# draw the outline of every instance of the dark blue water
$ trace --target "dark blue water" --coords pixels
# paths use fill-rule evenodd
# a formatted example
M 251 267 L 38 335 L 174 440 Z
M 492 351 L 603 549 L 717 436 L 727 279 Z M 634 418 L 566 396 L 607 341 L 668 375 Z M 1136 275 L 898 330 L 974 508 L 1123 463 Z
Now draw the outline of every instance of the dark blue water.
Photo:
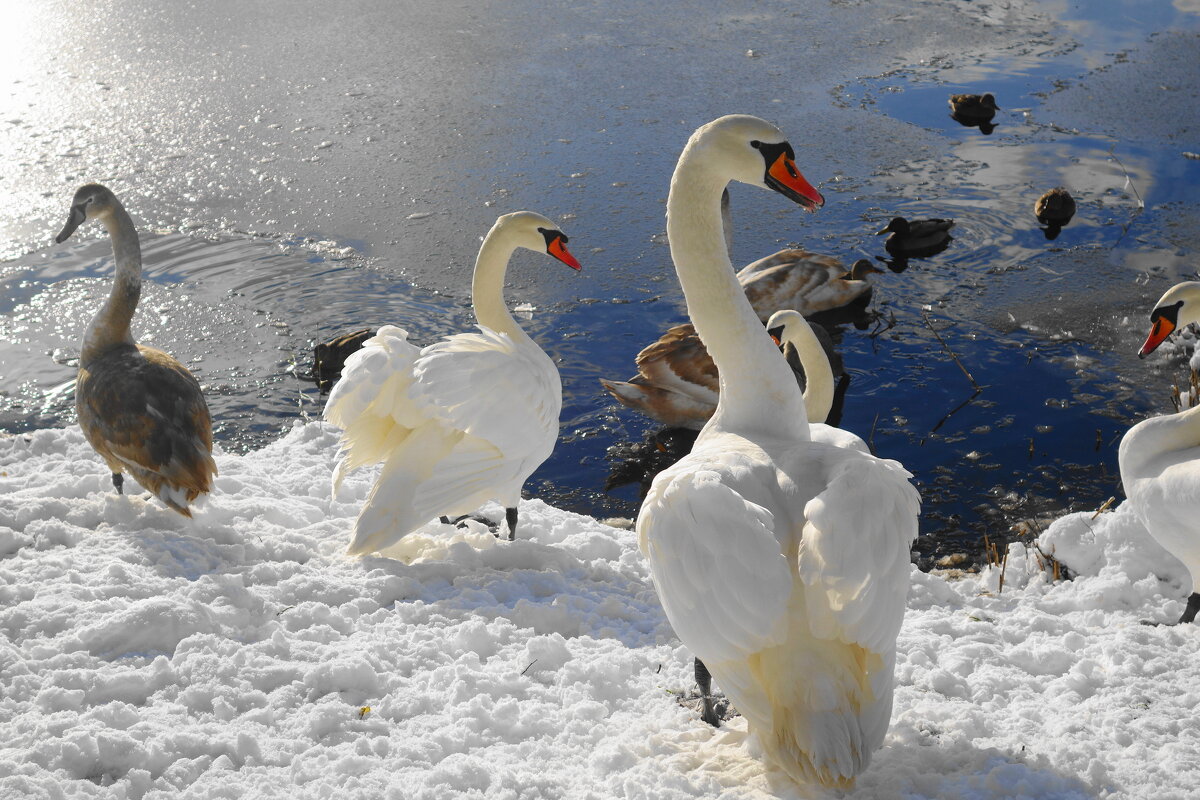
M 858 110 L 897 122 L 912 156 L 885 173 L 866 161 L 831 161 L 812 173 L 829 202 L 818 215 L 802 215 L 779 197 L 734 186 L 735 262 L 740 266 L 790 243 L 841 257 L 887 259 L 876 231 L 892 216 L 955 218 L 954 240 L 945 252 L 879 275 L 866 322 L 831 326 L 851 377 L 841 424 L 913 471 L 924 498 L 921 553 L 978 552 L 983 534 L 1002 540 L 1016 524 L 1098 505 L 1119 492 L 1115 445 L 1133 421 L 1168 409 L 1168 383 L 1184 374 L 1182 354 L 1142 363 L 1133 358 L 1151 304 L 1167 286 L 1196 269 L 1193 228 L 1200 163 L 1180 155 L 1199 146 L 1165 134 L 1171 114 L 1195 115 L 1192 105 L 1145 115 L 1145 129 L 1114 112 L 1110 123 L 1080 125 L 1091 91 L 1116 109 L 1135 107 L 1178 75 L 1147 66 L 1180 35 L 1195 49 L 1198 18 L 1161 0 L 1070 5 L 1059 23 L 1070 31 L 981 60 L 967 55 L 898 67 L 829 89 L 830 107 Z M 303 239 L 231 235 L 215 238 L 145 233 L 147 286 L 134 328 L 139 338 L 181 356 L 205 384 L 222 447 L 239 452 L 264 445 L 297 420 L 320 417 L 324 397 L 296 375 L 310 368 L 312 344 L 352 329 L 399 323 L 421 344 L 472 326 L 469 298 L 426 291 L 405 280 L 403 267 L 372 260 L 372 244 L 322 232 Z M 526 487 L 530 495 L 598 517 L 636 514 L 638 487 L 603 490 L 619 450 L 645 439 L 657 426 L 609 399 L 597 378 L 628 378 L 636 352 L 685 316 L 662 230 L 662 192 L 637 189 L 642 171 L 666 172 L 675 155 L 651 149 L 658 120 L 624 119 L 614 105 L 605 131 L 576 132 L 569 146 L 534 144 L 565 183 L 561 207 L 587 209 L 601 187 L 617 196 L 599 224 L 562 220 L 585 271 L 581 276 L 531 252 L 514 258 L 507 294 L 511 305 L 532 304 L 521 324 L 559 363 L 564 389 L 561 443 Z M 108 288 L 112 259 L 105 239 L 86 240 L 0 265 L 0 430 L 17 431 L 72 422 L 70 386 L 80 334 Z M 945 99 L 954 92 L 993 92 L 1002 108 L 989 134 L 951 120 Z M 1061 183 L 1081 204 L 1074 220 L 1050 241 L 1032 215 L 1034 199 Z M 466 249 L 435 242 L 428 258 L 443 261 L 448 285 L 469 285 Z M 505 196 L 533 179 L 517 177 L 494 189 L 502 210 Z M 487 154 L 490 169 L 504 169 L 503 147 Z M 763 237 L 763 218 L 774 220 L 773 234 Z

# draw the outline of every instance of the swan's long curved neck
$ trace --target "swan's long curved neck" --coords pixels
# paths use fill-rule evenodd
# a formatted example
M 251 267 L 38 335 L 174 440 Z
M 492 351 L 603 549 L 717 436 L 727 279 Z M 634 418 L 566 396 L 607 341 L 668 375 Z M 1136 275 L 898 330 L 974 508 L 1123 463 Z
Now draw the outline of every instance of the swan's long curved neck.
M 472 280 L 472 305 L 478 323 L 495 331 L 504 333 L 515 339 L 529 339 L 516 322 L 506 305 L 503 295 L 504 282 L 509 261 L 517 246 L 505 232 L 498 221 L 484 238 L 477 259 Z
M 805 388 L 803 395 L 807 418 L 810 423 L 825 423 L 832 409 L 835 392 L 835 386 L 832 369 L 827 355 L 819 340 L 807 323 L 794 326 L 798 328 L 789 338 L 790 344 L 795 347 L 804 372 Z
M 80 362 L 83 367 L 117 344 L 134 344 L 130 331 L 130 323 L 140 298 L 142 264 L 139 238 L 131 218 L 122 206 L 114 200 L 114 206 L 110 213 L 100 218 L 109 233 L 113 249 L 115 265 L 114 283 L 108 299 L 94 317 L 85 335 L 81 352 Z
M 1143 473 L 1149 462 L 1165 454 L 1200 446 L 1200 405 L 1177 413 L 1155 417 L 1138 424 L 1126 434 L 1121 446 L 1121 473 L 1125 481 L 1147 476 Z
M 687 303 L 690 318 L 720 373 L 720 400 L 710 424 L 745 433 L 763 427 L 777 434 L 784 428 L 795 438 L 809 439 L 804 401 L 784 358 L 769 338 L 738 282 L 724 246 L 720 198 L 728 179 L 704 164 L 689 143 L 675 169 L 667 204 L 667 233 L 673 259 Z

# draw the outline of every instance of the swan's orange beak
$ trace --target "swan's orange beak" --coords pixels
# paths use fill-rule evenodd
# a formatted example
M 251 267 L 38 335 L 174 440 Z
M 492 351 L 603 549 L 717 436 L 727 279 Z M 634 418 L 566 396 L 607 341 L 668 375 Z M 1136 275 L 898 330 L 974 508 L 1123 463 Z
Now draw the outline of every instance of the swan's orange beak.
M 784 326 L 779 326 L 779 327 L 767 329 L 768 334 L 776 346 L 778 347 L 782 346 L 781 338 L 784 330 Z
M 1175 324 L 1165 317 L 1161 316 L 1154 320 L 1153 326 L 1147 338 L 1139 351 L 1139 358 L 1143 358 L 1151 353 L 1160 346 L 1163 341 L 1175 330 Z
M 799 204 L 807 211 L 813 212 L 824 205 L 824 198 L 804 177 L 797 168 L 793 159 L 786 152 L 782 152 L 768 168 L 765 181 L 769 187 L 783 194 Z
M 547 253 L 575 270 L 581 270 L 581 265 L 567 249 L 562 236 L 561 235 L 553 238 L 547 245 Z

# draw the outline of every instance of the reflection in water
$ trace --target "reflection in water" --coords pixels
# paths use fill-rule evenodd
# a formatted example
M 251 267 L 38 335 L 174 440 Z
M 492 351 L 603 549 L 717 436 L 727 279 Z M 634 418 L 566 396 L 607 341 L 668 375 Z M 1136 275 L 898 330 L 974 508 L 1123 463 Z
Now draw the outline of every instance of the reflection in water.
M 342 63 L 320 63 L 333 74 L 327 86 L 299 86 L 302 64 L 255 46 L 272 33 L 249 30 L 252 46 L 242 49 L 287 90 L 276 107 L 226 109 L 239 126 L 227 142 L 213 141 L 220 124 L 166 126 L 96 154 L 107 172 L 178 165 L 146 190 L 163 223 L 177 229 L 194 206 L 217 211 L 182 227 L 217 225 L 222 214 L 273 231 L 318 224 L 342 238 L 341 244 L 234 236 L 206 240 L 176 234 L 146 238 L 146 295 L 134 325 L 140 339 L 176 353 L 202 380 L 226 450 L 261 446 L 298 418 L 319 417 L 323 400 L 315 387 L 297 381 L 313 342 L 367 326 L 402 324 L 423 345 L 472 323 L 467 299 L 422 291 L 345 253 L 346 236 L 387 256 L 387 267 L 411 269 L 426 286 L 468 286 L 470 263 L 451 265 L 465 230 L 485 229 L 500 206 L 525 205 L 578 215 L 570 231 L 598 253 L 585 297 L 548 305 L 544 297 L 572 297 L 579 288 L 513 271 L 509 305 L 538 304 L 526 328 L 559 365 L 564 387 L 562 441 L 528 486 L 533 494 L 567 508 L 599 515 L 636 513 L 635 486 L 605 486 L 610 451 L 638 445 L 654 460 L 682 445 L 604 396 L 596 378 L 625 372 L 639 347 L 686 318 L 661 234 L 661 186 L 647 188 L 646 175 L 669 172 L 673 152 L 663 148 L 686 113 L 668 100 L 688 97 L 698 78 L 688 71 L 650 70 L 663 64 L 651 48 L 625 60 L 631 46 L 576 42 L 557 30 L 554 49 L 511 51 L 499 35 L 478 58 L 495 69 L 439 58 L 437 84 L 416 79 L 401 99 L 385 81 L 348 84 Z M 957 218 L 954 247 L 906 272 L 907 260 L 889 255 L 866 313 L 837 329 L 838 345 L 853 381 L 844 403 L 843 425 L 915 473 L 924 495 L 922 553 L 971 548 L 979 533 L 1001 534 L 1016 520 L 1091 506 L 1116 493 L 1115 446 L 1129 422 L 1163 406 L 1152 377 L 1125 382 L 1118 371 L 1132 353 L 1118 310 L 1195 266 L 1191 247 L 1176 232 L 1191 229 L 1200 163 L 1179 157 L 1177 142 L 1125 141 L 1064 125 L 1046 113 L 1046 97 L 1093 66 L 1113 67 L 1113 52 L 1144 44 L 1149 26 L 1180 27 L 1168 2 L 1062 5 L 1061 17 L 1130 13 L 1129 21 L 1068 21 L 1079 48 L 1048 34 L 990 59 L 918 66 L 846 88 L 852 110 L 836 109 L 848 126 L 871 114 L 887 115 L 890 126 L 862 126 L 865 133 L 921 128 L 887 155 L 838 162 L 827 208 L 792 235 L 842 256 L 875 242 L 868 222 L 889 216 Z M 112 261 L 104 241 L 0 265 L 0 429 L 12 431 L 69 423 L 78 338 L 105 293 Z M 82 162 L 74 140 L 91 141 L 54 114 L 106 119 L 116 97 L 196 96 L 195 72 L 182 69 L 139 96 L 137 86 L 97 87 L 86 79 L 38 125 L 61 150 L 44 167 L 53 181 Z M 548 70 L 578 78 L 558 62 L 565 47 L 612 72 L 612 98 L 573 115 L 523 124 L 514 110 L 552 103 Z M 23 163 L 43 163 L 47 140 L 32 139 L 24 84 L 0 87 L 6 110 L 0 174 L 16 174 Z M 946 117 L 946 94 L 985 87 L 1006 99 L 1001 127 L 975 130 Z M 1030 196 L 1055 183 L 1067 186 L 1080 202 L 1069 228 L 1039 227 L 1029 215 Z M 0 58 L 25 59 L 24 35 L 41 36 L 43 28 L 8 25 Z M 164 12 L 148 22 L 169 44 L 195 28 Z M 46 184 L 41 174 L 22 185 L 11 206 L 36 207 Z M 714 62 L 746 87 L 765 61 Z M 983 388 L 977 391 L 923 323 L 925 306 L 951 351 Z M 791 69 L 778 71 L 752 103 L 790 87 Z M 225 93 L 239 73 L 231 69 L 200 94 Z M 747 220 L 765 212 L 758 195 L 747 194 Z M 218 187 L 189 197 L 196 175 Z M 603 23 L 604 36 L 619 40 L 618 23 Z M 739 264 L 777 248 L 755 253 L 741 245 Z M 257 182 L 234 180 L 248 162 Z M 817 137 L 812 154 L 837 151 Z M 515 63 L 534 80 L 511 80 Z M 649 93 L 638 75 L 658 75 Z M 478 43 L 485 26 L 464 26 Z M 779 213 L 781 230 L 799 215 Z M 587 10 L 562 12 L 582 23 Z M 245 156 L 214 157 L 235 148 Z

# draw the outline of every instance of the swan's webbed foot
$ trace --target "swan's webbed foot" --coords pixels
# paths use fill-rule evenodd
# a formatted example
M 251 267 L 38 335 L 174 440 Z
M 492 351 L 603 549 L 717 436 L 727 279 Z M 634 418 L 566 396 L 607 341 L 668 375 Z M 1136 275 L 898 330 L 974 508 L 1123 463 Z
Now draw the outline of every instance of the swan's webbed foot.
M 118 494 L 123 494 L 123 474 L 115 472 L 112 475 L 112 482 Z
M 515 507 L 506 508 L 506 520 L 509 532 L 509 541 L 513 541 L 515 537 L 515 532 L 517 524 L 518 514 L 518 509 Z
M 703 706 L 701 717 L 703 721 L 715 728 L 720 728 L 720 719 L 716 713 L 713 698 L 711 692 L 711 674 L 701 660 L 697 656 L 694 660 L 694 669 L 695 679 L 699 689 Z
M 1185 610 L 1177 624 L 1193 623 L 1200 609 L 1200 592 L 1194 592 L 1189 596 Z

